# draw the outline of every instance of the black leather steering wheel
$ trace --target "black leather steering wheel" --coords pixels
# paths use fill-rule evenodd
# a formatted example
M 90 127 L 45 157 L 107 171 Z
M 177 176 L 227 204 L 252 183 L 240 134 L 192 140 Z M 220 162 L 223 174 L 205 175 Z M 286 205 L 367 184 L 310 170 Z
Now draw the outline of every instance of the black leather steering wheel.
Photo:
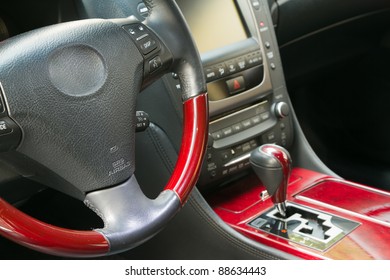
M 1 85 L 0 134 L 0 158 L 19 172 L 49 186 L 81 200 L 104 220 L 104 228 L 87 231 L 79 231 L 61 228 L 39 221 L 21 212 L 0 198 L 0 234 L 20 244 L 45 253 L 70 257 L 92 257 L 116 253 L 133 248 L 152 237 L 173 217 L 186 201 L 198 177 L 203 159 L 208 133 L 208 115 L 206 87 L 200 58 L 186 24 L 174 0 L 145 0 L 150 15 L 143 23 L 133 17 L 118 19 L 90 19 L 50 26 L 14 37 L 0 44 L 0 81 Z M 134 151 L 136 118 L 135 104 L 137 94 L 145 87 L 163 75 L 172 71 L 178 74 L 183 90 L 183 111 L 184 117 L 182 143 L 175 169 L 166 187 L 155 200 L 150 200 L 144 196 L 134 175 L 135 166 Z

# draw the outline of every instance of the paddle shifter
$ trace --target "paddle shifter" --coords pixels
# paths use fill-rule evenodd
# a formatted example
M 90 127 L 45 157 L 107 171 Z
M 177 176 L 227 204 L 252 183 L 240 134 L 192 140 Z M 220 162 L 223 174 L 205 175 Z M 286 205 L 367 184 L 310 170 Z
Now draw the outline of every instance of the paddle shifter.
M 280 214 L 284 217 L 286 217 L 286 196 L 288 183 L 291 170 L 291 158 L 287 150 L 279 146 L 271 144 L 265 144 L 256 149 L 251 153 L 250 162 L 255 172 L 266 188 L 272 200 Z

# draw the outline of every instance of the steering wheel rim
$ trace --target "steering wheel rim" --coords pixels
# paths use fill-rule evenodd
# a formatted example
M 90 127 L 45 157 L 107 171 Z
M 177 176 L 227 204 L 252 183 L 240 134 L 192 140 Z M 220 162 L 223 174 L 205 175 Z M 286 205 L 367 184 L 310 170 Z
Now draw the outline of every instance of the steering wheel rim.
M 121 252 L 137 246 L 157 234 L 162 228 L 180 209 L 185 203 L 198 178 L 206 148 L 208 132 L 208 103 L 204 77 L 199 55 L 183 18 L 177 6 L 174 1 L 155 0 L 146 2 L 150 15 L 143 25 L 149 29 L 150 35 L 160 39 L 161 49 L 170 51 L 173 55 L 171 67 L 166 67 L 151 79 L 156 79 L 163 74 L 172 70 L 178 73 L 180 81 L 183 85 L 183 129 L 182 142 L 176 166 L 167 185 L 156 199 L 150 200 L 144 196 L 133 173 L 126 180 L 112 186 L 86 191 L 84 199 L 84 203 L 101 217 L 105 224 L 104 228 L 90 231 L 82 231 L 66 229 L 44 223 L 25 214 L 0 198 L 0 235 L 12 240 L 22 245 L 44 253 L 68 257 L 94 257 Z M 139 24 L 136 19 L 112 20 L 122 28 L 116 32 L 122 36 L 127 32 L 123 27 L 127 24 Z M 94 26 L 107 25 L 105 20 L 87 20 L 80 24 L 86 27 L 90 24 Z M 7 119 L 16 124 L 20 124 L 12 114 L 12 106 L 7 102 L 7 109 L 4 113 L 8 113 Z M 8 99 L 8 95 L 12 88 L 5 83 L 2 88 L 3 95 Z M 27 34 L 18 38 L 17 42 L 30 40 L 32 35 Z M 185 48 L 181 47 L 171 38 L 185 40 Z M 58 27 L 50 27 L 44 31 L 55 32 Z M 63 23 L 59 28 L 67 28 Z

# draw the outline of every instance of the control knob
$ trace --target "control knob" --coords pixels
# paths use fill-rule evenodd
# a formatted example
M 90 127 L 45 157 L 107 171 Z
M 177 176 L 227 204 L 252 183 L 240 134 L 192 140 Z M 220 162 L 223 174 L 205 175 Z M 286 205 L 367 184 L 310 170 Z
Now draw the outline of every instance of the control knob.
M 281 119 L 287 117 L 289 115 L 290 111 L 290 109 L 287 103 L 285 102 L 278 102 L 275 106 L 275 113 L 277 117 Z

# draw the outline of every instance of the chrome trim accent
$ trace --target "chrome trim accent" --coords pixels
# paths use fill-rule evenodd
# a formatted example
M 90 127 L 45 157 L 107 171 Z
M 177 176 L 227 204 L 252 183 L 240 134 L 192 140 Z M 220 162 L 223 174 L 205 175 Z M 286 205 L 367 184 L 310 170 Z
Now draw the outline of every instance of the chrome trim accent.
M 308 234 L 302 232 L 302 229 L 311 229 L 311 228 L 306 219 L 300 214 L 295 213 L 289 217 L 282 219 L 276 216 L 278 209 L 274 209 L 274 210 L 267 214 L 268 217 L 286 222 L 287 223 L 290 221 L 296 221 L 300 222 L 299 226 L 294 229 L 293 233 L 309 238 L 317 240 L 323 243 L 327 244 L 331 242 L 339 235 L 343 233 L 342 229 L 339 228 L 332 224 L 331 219 L 332 219 L 332 215 L 327 214 L 316 211 L 316 210 L 303 207 L 294 204 L 294 207 L 307 211 L 313 214 L 317 214 L 320 219 L 324 221 L 323 225 L 329 228 L 325 233 L 329 236 L 327 239 L 322 240 L 318 238 Z
M 261 231 L 278 236 L 292 242 L 314 249 L 324 252 L 341 240 L 362 224 L 360 223 L 315 209 L 289 202 L 287 203 L 288 213 L 287 217 L 281 217 L 278 209 L 273 208 L 251 220 L 247 225 Z
M 289 105 L 285 102 L 278 102 L 275 107 L 275 111 L 277 116 L 280 118 L 284 118 L 288 116 L 288 114 L 286 115 L 284 115 L 282 110 L 282 106 L 287 105 L 287 106 Z
M 211 122 L 210 121 L 210 126 L 214 124 L 216 124 L 230 118 L 245 112 L 268 103 L 268 101 L 266 100 L 264 101 L 249 107 L 225 116 Z
M 278 211 L 281 215 L 282 217 L 286 217 L 287 214 L 286 213 L 287 209 L 285 200 L 284 202 L 278 203 L 275 204 L 275 206 Z
M 248 153 L 236 158 L 229 162 L 224 165 L 224 167 L 228 167 L 236 164 L 242 161 L 249 159 L 250 157 L 251 152 Z
M 172 191 L 163 191 L 156 199 L 152 200 L 146 197 L 141 190 L 134 175 L 129 180 L 115 187 L 90 193 L 85 198 L 84 203 L 98 215 L 103 219 L 104 225 L 104 229 L 96 229 L 96 231 L 102 233 L 109 242 L 110 246 L 110 250 L 109 254 L 117 253 L 131 249 L 150 239 L 162 229 L 171 218 L 173 218 L 181 207 L 180 198 Z
M 261 192 L 260 197 L 262 201 L 264 201 L 270 198 L 271 197 L 268 192 L 269 191 L 265 190 Z

